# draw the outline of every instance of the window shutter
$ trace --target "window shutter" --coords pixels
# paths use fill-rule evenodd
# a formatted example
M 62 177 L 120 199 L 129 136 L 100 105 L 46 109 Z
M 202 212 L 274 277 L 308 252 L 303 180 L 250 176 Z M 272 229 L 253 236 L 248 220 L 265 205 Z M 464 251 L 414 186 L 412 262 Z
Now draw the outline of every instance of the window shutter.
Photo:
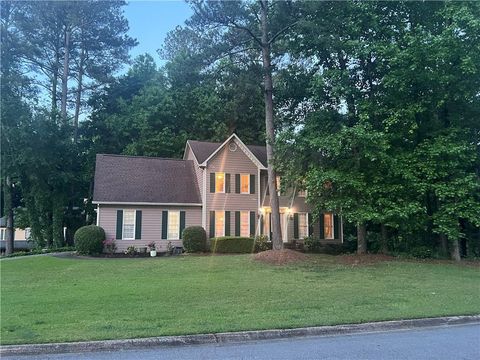
M 250 214 L 250 235 L 254 236 L 255 235 L 255 231 L 256 213 L 253 211 L 251 211 Z
M 225 236 L 230 236 L 230 229 L 231 231 L 230 222 L 230 211 L 225 211 L 224 213 L 225 217 L 224 221 L 225 229 Z
M 231 175 L 230 173 L 226 173 L 225 176 L 225 193 L 230 193 L 231 191 Z
M 264 216 L 266 215 L 261 215 L 260 218 L 260 235 L 263 235 L 264 233 Z
M 135 220 L 136 218 L 135 225 L 135 239 L 141 239 L 141 235 L 142 231 L 141 226 L 142 228 L 142 211 L 138 210 L 136 212 Z
M 180 211 L 180 221 L 179 236 L 181 240 L 183 238 L 182 234 L 184 229 L 185 229 L 186 217 L 186 212 L 184 211 Z
M 240 192 L 241 183 L 239 182 L 241 182 L 240 178 L 241 180 L 240 174 L 235 174 L 235 193 L 239 194 Z
M 163 239 L 167 239 L 168 237 L 168 211 L 162 211 L 162 231 L 161 238 Z
M 210 224 L 209 228 L 210 238 L 216 237 L 215 236 L 215 211 L 210 211 Z
M 338 215 L 334 215 L 333 222 L 334 220 L 334 237 L 335 239 L 339 239 L 340 238 L 339 234 L 340 226 L 339 216 Z
M 250 176 L 250 194 L 255 194 L 255 176 L 256 175 L 252 174 Z
M 210 191 L 211 193 L 215 193 L 215 173 L 213 172 L 211 173 L 210 174 Z
M 235 236 L 240 236 L 241 232 L 240 222 L 241 216 L 241 215 L 240 211 L 235 211 Z
M 324 239 L 325 235 L 324 234 L 324 215 L 322 212 L 319 217 L 320 229 L 320 239 Z
M 116 239 L 122 239 L 123 225 L 123 210 L 117 210 L 117 214 L 116 231 Z
M 312 215 L 313 214 L 309 213 L 307 215 L 308 232 L 308 236 L 313 236 L 314 234 L 314 228 Z
M 298 213 L 294 213 L 293 219 L 294 221 L 294 239 L 298 239 L 299 237 L 299 215 Z

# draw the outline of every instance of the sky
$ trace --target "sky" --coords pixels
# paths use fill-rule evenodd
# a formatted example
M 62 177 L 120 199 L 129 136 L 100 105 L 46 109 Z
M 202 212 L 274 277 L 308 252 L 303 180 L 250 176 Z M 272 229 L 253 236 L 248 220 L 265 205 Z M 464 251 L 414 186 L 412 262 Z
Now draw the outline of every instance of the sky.
M 140 44 L 131 50 L 131 54 L 132 58 L 147 52 L 153 56 L 159 66 L 165 62 L 158 56 L 157 51 L 162 45 L 168 32 L 175 29 L 176 25 L 182 25 L 186 19 L 190 17 L 193 13 L 189 6 L 183 1 L 149 0 L 151 1 L 139 0 L 128 1 L 128 5 L 124 7 L 124 13 L 129 22 L 130 29 L 128 34 L 132 37 L 137 39 Z

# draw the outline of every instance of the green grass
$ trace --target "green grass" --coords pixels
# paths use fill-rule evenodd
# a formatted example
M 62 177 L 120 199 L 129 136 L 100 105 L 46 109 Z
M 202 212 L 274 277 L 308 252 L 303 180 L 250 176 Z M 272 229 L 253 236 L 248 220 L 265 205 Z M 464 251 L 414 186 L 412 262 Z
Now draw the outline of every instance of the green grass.
M 1 344 L 37 343 L 142 337 L 166 335 L 234 331 L 252 329 L 283 328 L 448 315 L 480 313 L 479 268 L 454 265 L 396 261 L 369 266 L 356 267 L 337 265 L 333 256 L 317 255 L 311 263 L 281 267 L 276 267 L 253 262 L 248 254 L 232 256 L 195 256 L 151 259 L 63 259 L 48 256 L 1 261 Z

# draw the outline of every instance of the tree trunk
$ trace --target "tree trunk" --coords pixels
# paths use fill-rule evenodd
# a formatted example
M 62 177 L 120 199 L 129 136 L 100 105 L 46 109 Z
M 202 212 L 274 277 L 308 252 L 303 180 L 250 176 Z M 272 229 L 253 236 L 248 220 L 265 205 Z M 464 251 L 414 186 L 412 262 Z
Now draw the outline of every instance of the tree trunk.
M 448 240 L 446 235 L 442 234 L 439 235 L 439 236 L 441 251 L 443 256 L 447 256 L 448 254 Z
M 273 87 L 271 63 L 271 50 L 268 35 L 267 13 L 268 9 L 268 0 L 261 0 L 261 31 L 262 53 L 264 76 L 265 100 L 265 114 L 266 136 L 267 161 L 268 167 L 268 183 L 270 195 L 272 223 L 272 246 L 273 250 L 281 250 L 283 247 L 283 242 L 281 234 L 280 216 L 279 207 L 279 202 L 276 185 L 276 174 L 273 163 L 274 157 L 274 145 L 275 137 L 273 117 Z
M 13 200 L 12 202 L 13 194 L 13 187 L 10 179 L 7 175 L 4 196 L 4 200 L 6 219 L 5 244 L 5 254 L 8 255 L 14 252 L 14 227 L 13 204 Z
M 65 49 L 63 69 L 62 80 L 62 91 L 61 108 L 61 112 L 62 120 L 65 125 L 67 124 L 67 97 L 68 85 L 69 63 L 70 39 L 70 29 L 67 28 L 65 31 Z
M 58 76 L 60 56 L 60 54 L 61 40 L 59 39 L 57 43 L 56 49 L 55 52 L 55 58 L 53 68 L 52 89 L 51 106 L 52 112 L 52 116 L 55 116 L 57 111 L 57 96 Z
M 359 223 L 361 224 L 357 224 L 357 254 L 366 254 L 367 250 L 366 233 L 366 225 L 363 223 Z
M 63 222 L 63 203 L 58 199 L 54 199 L 52 203 L 53 207 L 52 212 L 52 235 L 53 243 L 54 247 L 61 247 L 64 245 Z
M 76 143 L 78 138 L 78 124 L 81 101 L 82 87 L 84 69 L 85 51 L 84 47 L 82 47 L 80 58 L 79 70 L 78 79 L 78 86 L 77 90 L 75 106 L 74 125 L 74 143 Z
M 452 260 L 459 261 L 461 260 L 460 254 L 460 250 L 459 243 L 458 239 L 456 239 L 451 242 L 451 256 Z
M 381 236 L 380 253 L 385 254 L 389 253 L 388 252 L 388 230 L 385 224 L 381 224 Z

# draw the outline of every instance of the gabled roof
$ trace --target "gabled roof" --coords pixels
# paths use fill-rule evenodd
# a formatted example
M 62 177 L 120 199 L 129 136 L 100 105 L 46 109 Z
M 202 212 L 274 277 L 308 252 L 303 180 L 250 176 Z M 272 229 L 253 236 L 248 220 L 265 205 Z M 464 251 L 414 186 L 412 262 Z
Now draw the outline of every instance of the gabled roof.
M 199 164 L 203 163 L 207 160 L 223 145 L 227 142 L 232 138 L 236 138 L 241 144 L 243 144 L 236 134 L 232 134 L 224 143 L 189 140 L 187 142 L 191 149 Z M 259 162 L 266 168 L 267 166 L 267 160 L 266 147 L 258 145 L 244 145 Z
M 193 161 L 189 160 L 157 158 L 153 157 L 130 156 L 97 154 L 96 163 L 93 202 L 98 203 L 143 203 L 166 204 L 201 204 L 201 199 L 195 174 Z

